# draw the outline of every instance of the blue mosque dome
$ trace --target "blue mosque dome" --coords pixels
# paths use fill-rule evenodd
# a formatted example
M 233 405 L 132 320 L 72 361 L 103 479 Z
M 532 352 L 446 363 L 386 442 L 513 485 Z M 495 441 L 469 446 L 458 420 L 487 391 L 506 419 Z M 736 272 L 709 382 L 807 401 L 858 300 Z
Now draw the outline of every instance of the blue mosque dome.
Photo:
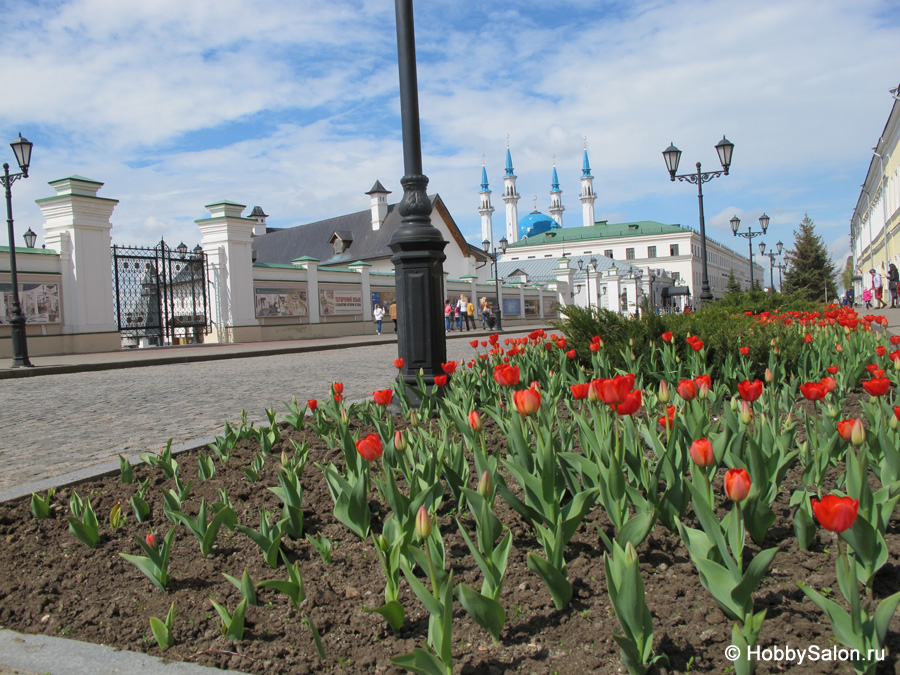
M 519 238 L 520 240 L 541 234 L 553 229 L 560 229 L 560 225 L 551 217 L 537 211 L 534 211 L 519 220 Z

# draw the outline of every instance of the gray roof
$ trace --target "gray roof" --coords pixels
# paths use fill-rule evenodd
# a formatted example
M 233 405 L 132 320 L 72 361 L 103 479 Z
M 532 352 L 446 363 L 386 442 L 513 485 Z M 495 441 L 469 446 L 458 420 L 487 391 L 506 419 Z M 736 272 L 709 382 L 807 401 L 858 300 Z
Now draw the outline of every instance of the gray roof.
M 376 180 L 375 184 L 373 186 L 370 191 L 364 194 L 370 195 L 377 193 L 390 194 L 391 192 L 384 187 L 380 182 L 380 180 Z
M 502 257 L 498 263 L 498 268 L 501 279 L 505 280 L 525 273 L 528 283 L 556 281 L 555 270 L 559 268 L 559 257 L 553 256 L 542 258 L 511 260 L 504 261 Z M 598 273 L 603 273 L 608 270 L 614 265 L 622 272 L 626 273 L 635 266 L 620 260 L 616 260 L 600 255 L 583 255 L 581 256 L 568 256 L 570 268 L 574 270 L 574 280 L 586 279 L 589 267 L 592 277 L 595 273 L 589 261 L 593 258 L 597 258 L 598 268 Z M 578 269 L 578 259 L 584 260 L 584 271 Z
M 371 209 L 303 225 L 281 229 L 268 228 L 265 234 L 253 237 L 252 248 L 257 254 L 257 263 L 289 264 L 297 258 L 306 257 L 314 258 L 324 265 L 341 265 L 355 262 L 388 258 L 394 254 L 388 247 L 392 234 L 402 224 L 398 204 L 389 204 L 384 222 L 377 231 L 372 229 Z M 461 247 L 468 246 L 468 254 L 480 259 L 488 259 L 481 248 L 468 244 L 457 230 L 453 237 Z M 438 195 L 429 196 L 434 209 L 439 207 L 446 212 L 445 220 L 449 219 L 451 232 L 455 231 L 455 225 Z M 342 254 L 335 256 L 332 243 L 335 234 L 349 244 Z

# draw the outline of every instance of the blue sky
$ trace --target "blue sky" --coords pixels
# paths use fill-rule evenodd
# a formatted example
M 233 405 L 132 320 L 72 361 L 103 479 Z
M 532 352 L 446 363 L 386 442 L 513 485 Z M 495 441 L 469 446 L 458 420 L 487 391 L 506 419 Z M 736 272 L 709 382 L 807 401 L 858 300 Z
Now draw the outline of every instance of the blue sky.
M 503 231 L 502 177 L 507 134 L 518 179 L 520 216 L 534 207 L 547 212 L 553 157 L 557 162 L 567 226 L 580 226 L 579 177 L 585 136 L 593 170 L 597 220 L 655 220 L 698 227 L 696 188 L 668 180 L 661 154 L 671 141 L 683 150 L 681 173 L 700 161 L 707 170 L 719 169 L 714 145 L 725 134 L 735 145 L 732 173 L 704 188 L 708 235 L 744 253 L 748 242 L 732 237 L 728 221 L 735 214 L 754 227 L 764 210 L 772 219 L 767 243 L 793 242 L 793 231 L 807 212 L 840 268 L 849 250 L 849 221 L 876 144 L 894 102 L 887 90 L 900 84 L 896 55 L 900 10 L 894 0 L 615 1 L 575 0 L 557 2 L 432 0 L 415 4 L 424 170 L 466 237 L 476 245 L 481 239 L 477 202 L 483 154 L 494 195 L 494 238 Z M 114 244 L 198 243 L 200 234 L 193 221 L 208 216 L 204 205 L 225 199 L 265 209 L 273 226 L 290 226 L 369 208 L 365 193 L 378 178 L 399 201 L 403 174 L 393 4 L 385 0 L 209 0 L 136 2 L 111 0 L 42 0 L 0 14 L 6 48 L 1 73 L 0 138 L 13 140 L 19 131 L 35 144 L 31 176 L 13 185 L 17 238 L 29 227 L 43 236 L 43 217 L 33 201 L 54 194 L 47 182 L 76 173 L 106 183 L 99 196 L 121 200 L 113 215 Z M 0 156 L 14 164 L 13 152 L 3 143 Z

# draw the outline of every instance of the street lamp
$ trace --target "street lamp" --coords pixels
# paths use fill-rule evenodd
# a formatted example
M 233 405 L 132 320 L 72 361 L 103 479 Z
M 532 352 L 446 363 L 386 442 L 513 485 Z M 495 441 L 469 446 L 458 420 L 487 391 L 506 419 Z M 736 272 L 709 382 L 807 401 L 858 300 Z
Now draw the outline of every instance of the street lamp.
M 23 237 L 25 241 L 27 247 L 30 249 L 34 248 L 37 236 L 30 228 L 24 233 Z
M 715 147 L 723 170 L 710 172 L 701 172 L 701 162 L 696 162 L 696 173 L 681 175 L 676 175 L 682 152 L 672 144 L 663 152 L 665 162 L 673 183 L 676 179 L 698 185 L 699 218 L 701 242 L 701 258 L 702 270 L 700 304 L 713 300 L 709 285 L 707 261 L 707 251 L 705 229 L 705 220 L 703 204 L 702 184 L 722 175 L 728 175 L 731 162 L 734 144 L 729 141 L 724 137 Z
M 774 262 L 776 257 L 782 255 L 783 245 L 782 241 L 778 241 L 776 245 L 778 251 L 776 252 L 770 249 L 767 254 L 765 250 L 766 246 L 765 242 L 760 242 L 759 247 L 760 255 L 769 257 L 770 261 L 770 276 L 771 292 L 774 292 Z
M 788 265 L 786 261 L 782 259 L 780 263 L 775 265 L 776 268 L 779 269 L 779 291 L 783 291 L 782 277 L 782 273 L 787 271 Z
M 769 224 L 769 218 L 765 213 L 758 219 L 762 230 L 761 232 L 753 232 L 751 226 L 748 226 L 748 231 L 744 233 L 738 232 L 740 224 L 740 219 L 735 216 L 730 220 L 731 227 L 734 236 L 739 236 L 748 239 L 750 263 L 750 290 L 752 291 L 754 287 L 753 270 L 753 255 L 752 242 L 753 238 L 764 235 Z
M 398 210 L 401 217 L 400 226 L 393 232 L 389 241 L 395 273 L 398 314 L 398 355 L 405 363 L 398 376 L 410 387 L 416 386 L 417 374 L 421 371 L 429 391 L 433 386 L 435 376 L 444 374 L 440 364 L 446 362 L 446 341 L 442 310 L 443 261 L 447 258 L 443 250 L 447 244 L 440 232 L 431 222 L 432 203 L 427 194 L 428 179 L 423 173 L 418 98 L 413 10 L 412 0 L 395 0 L 397 34 L 402 140 L 405 176 L 400 181 L 404 191 Z
M 9 322 L 11 331 L 13 358 L 13 367 L 29 367 L 33 365 L 29 360 L 27 350 L 27 342 L 25 325 L 26 321 L 21 309 L 18 288 L 14 226 L 12 211 L 12 205 L 11 184 L 21 178 L 27 178 L 33 144 L 25 139 L 19 134 L 18 138 L 10 144 L 22 173 L 10 174 L 8 162 L 3 164 L 4 173 L 2 179 L 2 183 L 5 189 L 7 212 L 8 235 L 10 255 L 10 271 L 12 290 L 12 309 Z
M 500 255 L 506 252 L 508 245 L 508 240 L 504 237 L 499 240 L 500 248 L 500 253 L 495 247 L 491 253 L 491 242 L 485 239 L 482 243 L 483 250 L 492 259 L 495 280 L 497 301 L 495 311 L 498 331 L 502 330 L 502 310 L 500 298 L 500 285 L 498 267 L 498 259 Z

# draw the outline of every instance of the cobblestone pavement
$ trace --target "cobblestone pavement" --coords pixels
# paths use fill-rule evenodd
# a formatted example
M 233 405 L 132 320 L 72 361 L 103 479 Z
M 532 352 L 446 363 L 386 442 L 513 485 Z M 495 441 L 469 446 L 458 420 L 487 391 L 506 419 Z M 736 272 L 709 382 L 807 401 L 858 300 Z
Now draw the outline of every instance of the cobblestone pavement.
M 223 432 L 225 421 L 236 422 L 245 409 L 250 420 L 264 421 L 266 407 L 284 413 L 283 401 L 326 398 L 332 381 L 344 381 L 344 396 L 349 402 L 369 398 L 372 391 L 389 387 L 397 374 L 392 362 L 397 355 L 396 343 L 327 351 L 54 375 L 2 381 L 0 391 L 0 491 L 116 460 L 118 453 L 127 456 L 160 449 L 171 436 L 175 445 L 206 439 Z M 448 359 L 470 358 L 474 352 L 468 340 L 453 339 L 447 342 Z M 511 332 L 503 337 L 519 335 Z

